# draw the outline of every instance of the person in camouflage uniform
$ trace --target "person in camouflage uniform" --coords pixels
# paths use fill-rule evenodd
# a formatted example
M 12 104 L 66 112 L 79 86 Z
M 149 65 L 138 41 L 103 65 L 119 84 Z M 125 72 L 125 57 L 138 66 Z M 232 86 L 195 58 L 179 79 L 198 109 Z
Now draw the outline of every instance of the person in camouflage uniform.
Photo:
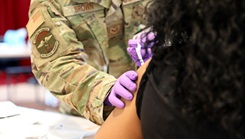
M 31 0 L 29 12 L 29 20 L 27 24 L 28 36 L 32 46 L 32 50 L 31 59 L 33 72 L 39 83 L 45 87 L 60 100 L 70 106 L 86 118 L 97 124 L 102 124 L 108 115 L 114 107 L 104 107 L 103 103 L 117 79 L 123 73 L 129 70 L 134 70 L 136 66 L 127 53 L 127 42 L 134 34 L 137 30 L 140 24 L 144 24 L 144 12 L 147 1 L 145 0 L 55 0 Z

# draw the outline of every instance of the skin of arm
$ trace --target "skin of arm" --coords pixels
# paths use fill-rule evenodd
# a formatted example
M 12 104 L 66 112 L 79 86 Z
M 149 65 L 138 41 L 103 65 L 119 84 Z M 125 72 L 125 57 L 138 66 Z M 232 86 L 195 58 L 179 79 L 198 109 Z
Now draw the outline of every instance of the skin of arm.
M 140 126 L 140 121 L 137 115 L 136 111 L 136 107 L 135 100 L 136 102 L 136 97 L 134 97 L 132 101 L 123 100 L 125 103 L 125 108 L 123 109 L 115 108 L 100 128 L 97 132 L 94 138 L 95 139 L 142 139 L 141 127 Z M 149 60 L 137 70 L 138 76 L 137 84 L 138 86 L 144 73 L 148 65 L 150 60 Z M 137 90 L 133 95 L 137 97 Z

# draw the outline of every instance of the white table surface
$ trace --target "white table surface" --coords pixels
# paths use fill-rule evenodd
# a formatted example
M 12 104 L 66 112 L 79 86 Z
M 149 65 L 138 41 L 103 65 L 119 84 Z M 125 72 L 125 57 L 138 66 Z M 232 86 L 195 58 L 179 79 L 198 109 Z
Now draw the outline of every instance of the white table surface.
M 0 58 L 29 58 L 30 56 L 31 51 L 29 46 L 28 45 L 22 46 L 10 46 L 4 43 L 0 43 Z
M 17 106 L 15 111 L 19 113 L 19 115 L 14 116 L 6 118 L 0 119 L 0 139 L 88 139 L 95 134 L 99 127 L 99 126 L 81 117 L 71 116 L 53 112 L 42 111 L 28 108 L 20 107 Z

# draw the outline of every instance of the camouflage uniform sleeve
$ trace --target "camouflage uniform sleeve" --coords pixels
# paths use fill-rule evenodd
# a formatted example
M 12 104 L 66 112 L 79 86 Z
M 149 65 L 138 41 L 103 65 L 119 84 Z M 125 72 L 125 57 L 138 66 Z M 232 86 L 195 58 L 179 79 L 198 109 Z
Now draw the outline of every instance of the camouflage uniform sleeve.
M 106 96 L 116 80 L 114 77 L 106 73 L 99 71 L 86 63 L 87 54 L 84 51 L 83 45 L 79 40 L 78 42 L 75 32 L 70 27 L 68 20 L 62 14 L 60 5 L 53 0 L 44 0 L 40 1 L 36 0 L 32 0 L 29 12 L 29 20 L 27 26 L 28 34 L 32 47 L 31 62 L 32 60 L 32 69 L 35 76 L 38 80 L 40 84 L 49 89 L 57 98 L 76 109 L 83 116 L 95 123 L 100 124 L 104 122 L 103 116 L 107 116 L 112 108 L 104 108 L 103 103 Z

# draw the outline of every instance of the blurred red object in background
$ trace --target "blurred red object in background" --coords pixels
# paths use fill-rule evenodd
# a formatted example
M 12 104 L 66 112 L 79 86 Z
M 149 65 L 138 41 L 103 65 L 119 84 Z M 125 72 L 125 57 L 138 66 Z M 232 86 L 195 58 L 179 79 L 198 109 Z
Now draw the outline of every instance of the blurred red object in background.
M 30 2 L 30 0 L 2 0 L 0 6 L 0 36 L 3 36 L 5 32 L 9 29 L 18 29 L 24 27 L 26 27 L 26 25 L 28 21 L 28 13 Z

